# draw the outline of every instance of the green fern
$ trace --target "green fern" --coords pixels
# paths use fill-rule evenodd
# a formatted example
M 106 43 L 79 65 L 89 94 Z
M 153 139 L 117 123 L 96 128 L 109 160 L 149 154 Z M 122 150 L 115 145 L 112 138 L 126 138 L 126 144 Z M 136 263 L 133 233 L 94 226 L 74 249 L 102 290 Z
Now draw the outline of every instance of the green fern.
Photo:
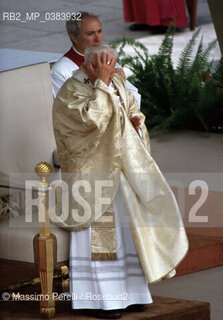
M 223 61 L 219 62 L 214 71 L 212 69 L 212 63 L 208 62 L 209 55 L 216 45 L 216 40 L 212 41 L 208 44 L 207 48 L 203 48 L 203 42 L 201 37 L 194 59 L 192 56 L 193 50 L 201 29 L 196 31 L 181 53 L 176 69 L 173 68 L 172 55 L 174 35 L 174 30 L 169 28 L 156 55 L 150 55 L 145 46 L 140 42 L 133 39 L 124 38 L 113 41 L 110 45 L 119 52 L 119 63 L 123 66 L 127 67 L 133 72 L 129 79 L 138 89 L 142 97 L 141 109 L 146 116 L 146 123 L 152 133 L 161 133 L 171 127 L 181 129 L 189 129 L 210 131 L 215 128 L 223 127 Z M 124 52 L 128 45 L 132 48 L 133 53 L 128 55 Z
M 169 27 L 166 33 L 166 35 L 159 49 L 158 54 L 159 56 L 163 58 L 163 63 L 166 63 L 169 68 L 172 68 L 173 66 L 171 58 L 173 46 L 174 31 L 175 32 L 174 28 L 170 27 Z
M 220 88 L 222 89 L 223 87 L 223 61 L 219 61 L 219 62 L 215 68 L 214 72 L 212 76 L 213 80 L 216 81 L 216 85 Z
M 186 45 L 180 56 L 179 61 L 177 66 L 176 71 L 183 76 L 184 74 L 188 72 L 188 68 L 190 64 L 191 59 L 194 45 L 198 36 L 200 32 L 200 27 L 192 36 L 192 37 Z

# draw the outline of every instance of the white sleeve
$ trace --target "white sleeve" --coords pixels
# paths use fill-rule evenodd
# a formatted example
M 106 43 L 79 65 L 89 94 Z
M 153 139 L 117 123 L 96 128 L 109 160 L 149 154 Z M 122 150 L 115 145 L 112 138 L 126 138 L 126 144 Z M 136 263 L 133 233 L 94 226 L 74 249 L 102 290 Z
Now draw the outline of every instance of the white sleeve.
M 140 110 L 141 102 L 141 96 L 138 92 L 138 89 L 127 80 L 126 81 L 126 88 L 133 94 L 136 99 L 137 104 Z M 119 68 L 123 68 L 117 63 L 116 62 L 116 67 Z
M 63 74 L 59 74 L 51 72 L 52 88 L 53 92 L 53 96 L 54 98 L 56 97 L 59 90 L 62 86 L 63 84 L 67 79 Z
M 137 104 L 140 110 L 141 102 L 141 96 L 138 92 L 138 89 L 127 80 L 126 81 L 126 86 L 129 91 L 135 96 Z
M 54 98 L 55 98 L 58 92 L 66 80 L 72 77 L 73 71 L 77 70 L 79 67 L 72 61 L 66 57 L 63 57 L 54 64 L 51 70 L 51 77 L 52 81 L 53 93 Z

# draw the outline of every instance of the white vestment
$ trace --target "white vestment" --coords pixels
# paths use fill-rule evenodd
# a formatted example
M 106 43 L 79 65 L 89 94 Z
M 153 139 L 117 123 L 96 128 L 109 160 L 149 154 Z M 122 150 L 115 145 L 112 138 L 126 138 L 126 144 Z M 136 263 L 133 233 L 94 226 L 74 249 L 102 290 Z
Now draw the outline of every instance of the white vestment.
M 117 251 L 117 261 L 91 261 L 91 228 L 82 231 L 70 233 L 70 293 L 72 296 L 72 309 L 102 309 L 106 310 L 119 309 L 123 309 L 132 304 L 147 304 L 152 303 L 152 298 L 136 251 L 131 232 L 129 227 L 121 225 L 121 221 L 123 221 L 127 213 L 119 189 L 114 201 L 114 208 L 116 223 Z

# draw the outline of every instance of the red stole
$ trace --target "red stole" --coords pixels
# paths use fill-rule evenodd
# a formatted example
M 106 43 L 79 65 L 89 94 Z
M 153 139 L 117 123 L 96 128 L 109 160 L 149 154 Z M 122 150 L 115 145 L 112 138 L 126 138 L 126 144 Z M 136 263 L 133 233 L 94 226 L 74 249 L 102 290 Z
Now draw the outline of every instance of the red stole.
M 64 57 L 67 57 L 68 58 L 75 63 L 79 67 L 83 64 L 84 60 L 84 56 L 83 56 L 79 54 L 71 47 L 71 48 L 65 55 L 64 53 Z

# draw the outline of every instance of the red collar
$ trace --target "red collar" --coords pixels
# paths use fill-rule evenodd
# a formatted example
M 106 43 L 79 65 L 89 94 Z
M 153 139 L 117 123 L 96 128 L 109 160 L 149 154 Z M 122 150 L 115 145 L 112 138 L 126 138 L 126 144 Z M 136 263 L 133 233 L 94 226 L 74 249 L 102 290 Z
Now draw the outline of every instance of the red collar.
M 71 49 L 65 54 L 63 55 L 68 58 L 80 67 L 83 64 L 84 60 L 84 56 L 83 56 L 79 54 L 71 47 Z

